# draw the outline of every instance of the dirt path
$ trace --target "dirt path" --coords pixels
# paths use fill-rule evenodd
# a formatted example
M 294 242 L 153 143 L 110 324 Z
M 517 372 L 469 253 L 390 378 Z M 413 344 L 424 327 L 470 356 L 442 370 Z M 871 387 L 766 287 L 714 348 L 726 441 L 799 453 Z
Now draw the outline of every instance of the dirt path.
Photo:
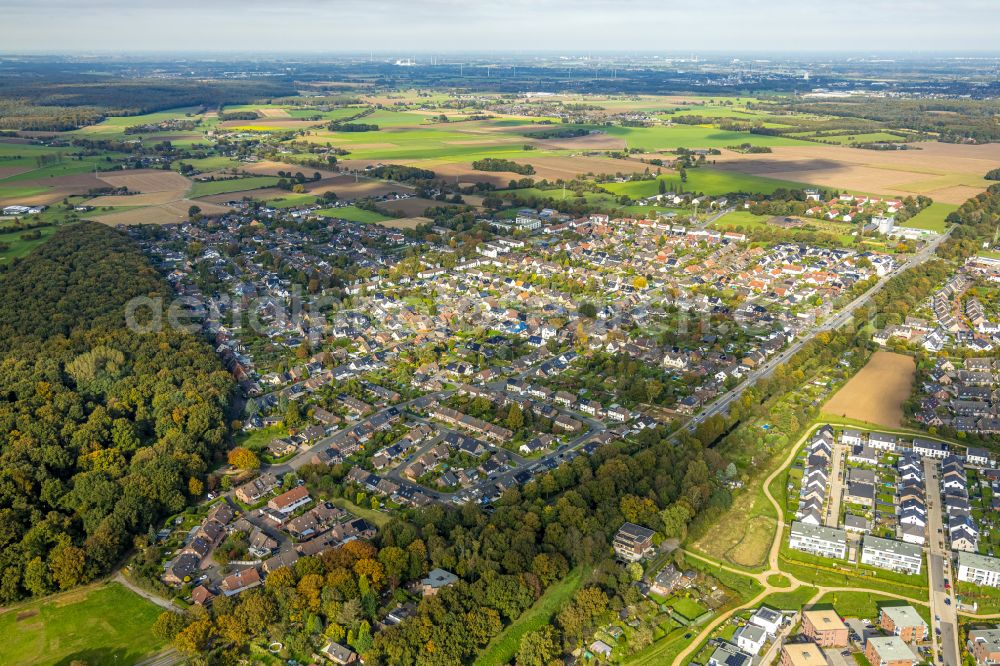
M 169 601 L 164 599 L 137 586 L 128 580 L 119 569 L 111 579 L 112 580 L 121 584 L 139 596 L 163 608 L 174 612 L 181 613 L 180 609 Z

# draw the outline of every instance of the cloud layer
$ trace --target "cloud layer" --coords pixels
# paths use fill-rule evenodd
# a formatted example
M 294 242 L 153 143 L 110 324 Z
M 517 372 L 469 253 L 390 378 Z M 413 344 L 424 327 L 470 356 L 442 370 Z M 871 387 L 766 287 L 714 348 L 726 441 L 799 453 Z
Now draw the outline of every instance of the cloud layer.
M 4 29 L 0 52 L 126 51 L 131 52 L 366 52 L 370 50 L 387 53 L 539 51 L 770 52 L 805 51 L 897 52 L 996 51 L 995 30 L 1000 24 L 1000 3 L 989 0 L 952 0 L 946 3 L 923 0 L 716 0 L 701 2 L 669 0 L 231 0 L 88 0 L 0 0 Z

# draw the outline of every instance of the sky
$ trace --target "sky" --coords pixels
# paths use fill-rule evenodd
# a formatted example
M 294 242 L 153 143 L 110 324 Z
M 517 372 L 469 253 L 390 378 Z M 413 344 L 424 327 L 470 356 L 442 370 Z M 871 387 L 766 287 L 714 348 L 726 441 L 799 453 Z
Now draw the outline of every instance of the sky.
M 669 54 L 684 52 L 908 52 L 997 52 L 996 32 L 1000 25 L 1000 0 L 621 0 L 245 0 L 0 0 L 2 23 L 0 53 L 61 53 L 68 52 L 135 53 L 167 52 L 312 53 L 376 52 L 405 54 L 461 52 L 642 51 Z

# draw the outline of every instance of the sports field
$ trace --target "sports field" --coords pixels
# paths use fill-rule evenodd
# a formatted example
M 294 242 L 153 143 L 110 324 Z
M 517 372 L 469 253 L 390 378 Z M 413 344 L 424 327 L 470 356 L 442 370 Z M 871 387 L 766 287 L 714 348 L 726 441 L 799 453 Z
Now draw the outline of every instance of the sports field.
M 90 586 L 42 600 L 18 606 L 0 615 L 0 631 L 6 640 L 0 641 L 0 663 L 23 665 L 69 664 L 75 660 L 91 664 L 132 664 L 161 650 L 165 644 L 151 634 L 152 624 L 162 611 L 159 607 L 143 599 L 116 582 L 104 585 Z
M 902 404 L 910 395 L 916 368 L 912 357 L 891 352 L 877 351 L 862 370 L 837 391 L 823 407 L 823 411 L 830 414 L 869 422 L 888 427 L 900 427 L 903 417 Z

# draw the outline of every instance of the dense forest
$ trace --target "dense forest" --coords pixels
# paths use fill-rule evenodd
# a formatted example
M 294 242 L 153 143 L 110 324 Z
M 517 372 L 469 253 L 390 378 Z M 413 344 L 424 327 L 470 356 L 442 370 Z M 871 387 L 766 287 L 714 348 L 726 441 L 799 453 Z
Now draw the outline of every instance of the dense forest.
M 203 80 L 123 79 L 92 75 L 66 76 L 62 74 L 48 73 L 42 75 L 22 78 L 14 76 L 0 77 L 0 129 L 64 131 L 99 122 L 108 116 L 131 116 L 165 109 L 192 106 L 213 106 L 248 103 L 258 99 L 295 93 L 291 84 L 267 80 L 245 81 Z
M 965 258 L 977 253 L 984 243 L 995 242 L 995 236 L 1000 228 L 1000 184 L 990 185 L 987 190 L 969 199 L 947 217 L 947 221 L 957 225 L 948 241 L 938 250 L 939 254 L 948 258 Z
M 134 296 L 170 296 L 170 290 L 127 236 L 97 223 L 82 223 L 60 229 L 50 240 L 0 275 L 0 496 L 0 602 L 75 586 L 110 570 L 137 538 L 142 539 L 163 518 L 203 493 L 202 477 L 226 438 L 226 412 L 233 385 L 206 341 L 174 330 L 138 335 L 125 327 L 125 303 Z

